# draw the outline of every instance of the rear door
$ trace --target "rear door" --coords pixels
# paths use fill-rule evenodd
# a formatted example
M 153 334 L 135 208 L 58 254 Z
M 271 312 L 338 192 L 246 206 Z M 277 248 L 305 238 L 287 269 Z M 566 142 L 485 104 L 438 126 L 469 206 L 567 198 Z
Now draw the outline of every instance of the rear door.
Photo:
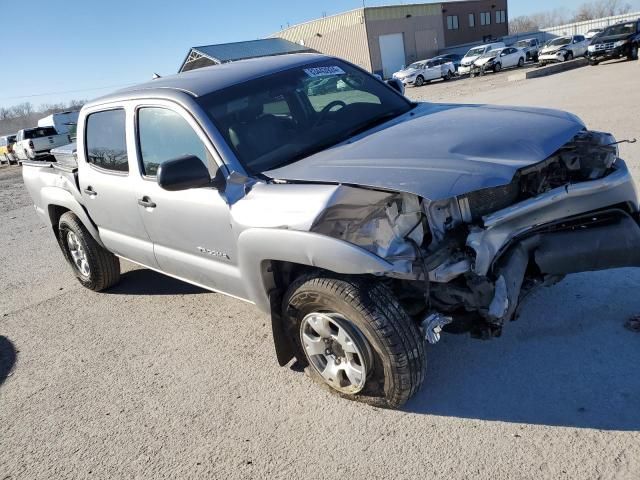
M 132 123 L 124 106 L 115 106 L 108 109 L 95 109 L 86 115 L 82 133 L 78 139 L 78 174 L 83 203 L 87 209 L 91 218 L 97 225 L 101 239 L 107 248 L 115 254 L 152 268 L 157 267 L 152 244 L 139 214 L 136 193 L 136 176 L 130 167 L 131 136 L 127 134 L 127 123 Z

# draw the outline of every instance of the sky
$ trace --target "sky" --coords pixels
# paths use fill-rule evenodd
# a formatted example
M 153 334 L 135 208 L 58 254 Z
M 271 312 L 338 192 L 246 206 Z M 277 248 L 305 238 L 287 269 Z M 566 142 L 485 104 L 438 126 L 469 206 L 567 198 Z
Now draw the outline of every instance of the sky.
M 25 14 L 25 4 L 17 0 L 0 0 L 3 22 L 0 50 L 3 65 L 0 76 L 0 108 L 28 101 L 36 106 L 75 99 L 91 99 L 121 87 L 150 80 L 154 72 L 163 75 L 175 73 L 191 46 L 256 39 L 272 34 L 287 26 L 362 6 L 362 0 L 273 0 L 268 2 L 256 0 L 183 0 L 179 1 L 149 0 L 68 0 L 57 2 L 46 0 L 34 0 L 28 3 L 35 14 Z M 559 5 L 572 10 L 585 0 L 509 0 L 510 17 L 554 9 Z M 367 6 L 387 4 L 417 3 L 417 1 L 385 1 L 365 0 Z M 640 0 L 630 0 L 639 11 Z

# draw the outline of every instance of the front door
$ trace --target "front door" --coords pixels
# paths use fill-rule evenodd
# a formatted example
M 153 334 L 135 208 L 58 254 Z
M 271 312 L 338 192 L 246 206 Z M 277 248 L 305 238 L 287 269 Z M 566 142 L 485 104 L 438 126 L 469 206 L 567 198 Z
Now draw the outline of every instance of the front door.
M 163 104 L 143 106 L 136 109 L 136 129 L 138 136 L 138 158 L 141 176 L 137 190 L 140 203 L 138 207 L 147 231 L 154 245 L 154 251 L 160 270 L 171 275 L 214 290 L 241 297 L 245 296 L 237 265 L 236 241 L 231 224 L 229 207 L 220 191 L 210 187 L 171 192 L 160 188 L 156 180 L 157 170 L 164 162 L 187 155 L 197 156 L 208 168 L 212 176 L 218 171 L 219 164 L 201 129 L 189 115 L 177 106 Z
M 98 228 L 102 242 L 113 253 L 150 267 L 157 267 L 153 250 L 153 246 L 140 217 L 135 194 L 135 187 L 137 180 L 137 172 L 131 171 L 127 143 L 126 126 L 127 121 L 125 107 L 96 111 L 88 114 L 84 128 L 84 134 L 78 137 L 78 151 L 84 154 L 79 156 L 78 168 L 79 185 L 84 204 Z

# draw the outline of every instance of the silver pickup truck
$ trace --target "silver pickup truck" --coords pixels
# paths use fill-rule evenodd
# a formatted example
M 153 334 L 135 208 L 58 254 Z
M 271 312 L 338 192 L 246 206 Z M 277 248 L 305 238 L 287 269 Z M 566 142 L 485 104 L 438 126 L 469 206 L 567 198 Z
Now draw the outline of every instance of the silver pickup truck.
M 640 265 L 639 207 L 634 183 L 611 134 L 589 131 L 575 115 L 554 110 L 478 105 L 412 103 L 402 95 L 397 81 L 383 82 L 345 61 L 314 54 L 298 54 L 225 64 L 163 78 L 98 99 L 83 107 L 78 124 L 77 162 L 24 162 L 23 176 L 38 215 L 50 226 L 81 285 L 99 292 L 119 282 L 121 258 L 205 288 L 251 302 L 271 316 L 277 359 L 283 367 L 296 357 L 314 379 L 347 398 L 391 408 L 402 406 L 422 385 L 426 370 L 426 344 L 438 341 L 442 332 L 470 334 L 485 339 L 500 336 L 504 325 L 517 317 L 519 304 L 534 289 L 556 283 L 570 273 Z M 315 88 L 319 81 L 331 86 Z

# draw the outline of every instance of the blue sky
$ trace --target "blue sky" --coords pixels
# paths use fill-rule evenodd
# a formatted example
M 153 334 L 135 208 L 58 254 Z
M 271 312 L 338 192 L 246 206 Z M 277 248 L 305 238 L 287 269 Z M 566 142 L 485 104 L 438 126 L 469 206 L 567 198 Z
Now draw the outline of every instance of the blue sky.
M 38 13 L 25 15 L 25 5 L 17 0 L 1 0 L 3 25 L 0 50 L 3 66 L 0 78 L 0 106 L 8 106 L 28 100 L 35 105 L 79 98 L 93 98 L 122 86 L 148 80 L 155 71 L 163 75 L 175 73 L 190 46 L 259 38 L 278 31 L 282 25 L 293 24 L 319 17 L 325 12 L 329 15 L 361 6 L 363 0 L 284 0 L 267 2 L 255 0 L 183 0 L 179 2 L 156 0 L 68 0 L 57 2 L 38 0 L 29 3 Z M 557 8 L 558 0 L 509 0 L 510 16 L 514 16 Z M 366 0 L 368 6 L 409 2 Z M 562 7 L 573 8 L 584 0 L 563 0 Z M 640 9 L 640 0 L 630 0 Z M 7 20 L 29 18 L 28 22 Z

